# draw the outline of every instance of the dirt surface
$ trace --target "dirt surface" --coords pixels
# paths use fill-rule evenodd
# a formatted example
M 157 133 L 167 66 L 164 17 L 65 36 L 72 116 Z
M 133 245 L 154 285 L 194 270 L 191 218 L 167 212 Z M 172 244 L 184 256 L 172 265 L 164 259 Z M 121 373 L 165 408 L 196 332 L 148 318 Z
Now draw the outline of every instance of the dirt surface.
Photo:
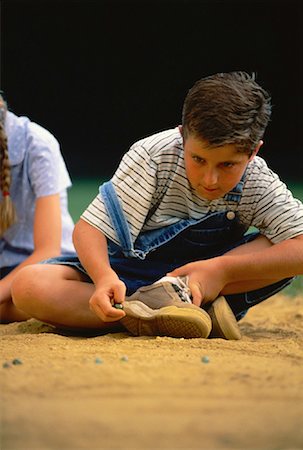
M 240 323 L 243 336 L 241 341 L 227 341 L 220 339 L 178 339 L 162 337 L 131 337 L 126 332 L 100 336 L 79 336 L 63 335 L 59 331 L 32 319 L 26 322 L 0 326 L 1 344 L 1 450 L 16 450 L 137 449 L 243 449 L 286 450 L 303 449 L 303 297 L 290 298 L 277 295 L 251 310 Z

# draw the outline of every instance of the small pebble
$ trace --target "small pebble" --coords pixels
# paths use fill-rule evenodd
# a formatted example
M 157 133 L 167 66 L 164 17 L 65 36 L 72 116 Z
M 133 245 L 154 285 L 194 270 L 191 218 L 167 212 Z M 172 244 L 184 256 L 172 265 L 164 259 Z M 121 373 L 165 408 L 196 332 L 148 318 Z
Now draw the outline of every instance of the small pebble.
M 210 362 L 210 360 L 208 356 L 203 356 L 201 359 L 202 362 L 206 364 Z
M 127 362 L 128 361 L 128 357 L 125 355 L 123 355 L 120 359 L 122 360 L 120 361 Z
M 15 365 L 21 365 L 22 363 L 22 361 L 20 359 L 16 358 L 14 360 L 13 358 L 12 364 Z
M 95 360 L 95 363 L 98 364 L 102 364 L 103 362 L 101 358 L 97 357 Z
M 116 303 L 112 306 L 117 309 L 121 309 L 122 310 L 123 309 L 123 305 L 120 303 Z
M 2 366 L 4 367 L 2 368 L 7 368 L 11 367 L 9 363 L 8 362 L 4 362 Z

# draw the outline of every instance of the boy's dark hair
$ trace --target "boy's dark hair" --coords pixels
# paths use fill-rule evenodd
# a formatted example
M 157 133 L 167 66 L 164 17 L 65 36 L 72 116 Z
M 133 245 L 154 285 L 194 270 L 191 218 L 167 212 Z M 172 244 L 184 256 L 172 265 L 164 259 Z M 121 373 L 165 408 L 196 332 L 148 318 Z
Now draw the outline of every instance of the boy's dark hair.
M 251 154 L 263 136 L 271 115 L 271 101 L 270 96 L 255 80 L 255 76 L 241 71 L 236 72 L 220 73 L 203 78 L 196 82 L 189 91 L 185 99 L 182 116 L 183 134 L 185 139 L 190 134 L 199 139 L 206 141 L 210 147 L 217 147 L 229 144 L 236 144 L 238 151 Z

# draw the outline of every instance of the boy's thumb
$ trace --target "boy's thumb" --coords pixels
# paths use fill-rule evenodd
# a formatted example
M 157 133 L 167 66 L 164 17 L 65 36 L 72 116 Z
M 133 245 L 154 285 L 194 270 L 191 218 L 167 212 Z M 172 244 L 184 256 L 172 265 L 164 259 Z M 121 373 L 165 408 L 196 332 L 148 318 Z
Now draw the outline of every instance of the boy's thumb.
M 199 285 L 196 283 L 194 283 L 189 285 L 190 291 L 191 291 L 192 299 L 193 304 L 200 306 L 203 300 L 201 291 Z
M 185 271 L 184 267 L 180 267 L 178 268 L 177 268 L 166 274 L 166 276 L 183 276 L 187 275 L 186 271 Z

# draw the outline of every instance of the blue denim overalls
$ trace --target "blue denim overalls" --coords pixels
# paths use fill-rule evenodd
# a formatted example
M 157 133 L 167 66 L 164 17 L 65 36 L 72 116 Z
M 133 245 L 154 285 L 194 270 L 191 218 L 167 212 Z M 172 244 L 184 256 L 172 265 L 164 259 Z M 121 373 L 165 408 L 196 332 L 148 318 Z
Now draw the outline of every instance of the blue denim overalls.
M 245 234 L 249 228 L 240 222 L 234 210 L 240 201 L 243 188 L 243 179 L 233 190 L 226 195 L 226 201 L 234 203 L 235 207 L 223 212 L 208 213 L 202 219 L 183 219 L 175 224 L 157 230 L 141 233 L 133 245 L 128 225 L 113 186 L 111 182 L 104 183 L 100 189 L 110 220 L 116 231 L 121 247 L 109 241 L 109 253 L 112 266 L 126 284 L 128 296 L 140 287 L 154 282 L 175 268 L 192 261 L 207 259 L 224 254 L 231 249 L 254 239 L 258 236 L 258 232 Z M 287 279 L 264 288 L 246 293 L 226 296 L 228 302 L 232 308 L 238 320 L 244 316 L 248 308 L 264 300 L 282 289 L 293 280 Z
M 221 255 L 238 246 L 254 239 L 258 236 L 258 232 L 245 234 L 249 228 L 239 222 L 236 209 L 241 198 L 243 187 L 242 179 L 235 188 L 225 196 L 230 205 L 229 211 L 209 213 L 199 219 L 182 219 L 175 224 L 151 231 L 141 233 L 133 244 L 130 230 L 114 188 L 111 181 L 104 183 L 100 188 L 107 212 L 121 245 L 120 246 L 108 240 L 108 249 L 111 266 L 126 285 L 128 296 L 135 292 L 139 287 L 151 284 L 176 268 L 189 262 L 206 259 Z M 278 292 L 290 283 L 293 279 L 286 279 L 267 287 L 246 293 L 227 295 L 226 298 L 239 321 L 250 307 L 262 301 Z M 49 263 L 59 263 L 73 266 L 85 273 L 84 269 L 77 258 L 60 257 L 44 262 Z

